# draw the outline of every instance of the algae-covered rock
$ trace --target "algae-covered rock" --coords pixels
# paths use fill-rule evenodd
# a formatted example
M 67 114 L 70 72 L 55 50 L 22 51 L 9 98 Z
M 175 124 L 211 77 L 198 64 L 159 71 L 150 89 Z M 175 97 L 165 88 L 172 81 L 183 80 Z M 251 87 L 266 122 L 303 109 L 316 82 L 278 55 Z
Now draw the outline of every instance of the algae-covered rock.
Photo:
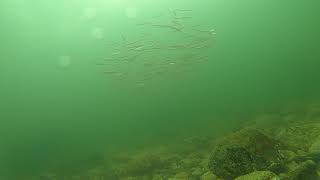
M 150 180 L 150 177 L 146 176 L 139 176 L 133 177 L 135 176 L 128 176 L 130 177 L 125 177 L 117 179 L 118 180 Z M 91 179 L 94 180 L 102 180 L 100 179 Z
M 320 119 L 320 105 L 318 104 L 310 104 L 307 108 L 305 120 L 308 121 L 314 121 L 312 122 L 319 121 Z
M 162 174 L 155 174 L 154 176 L 153 174 L 152 180 L 164 180 L 169 178 L 166 178 L 166 176 Z
M 277 175 L 272 172 L 268 171 L 256 171 L 254 172 L 253 172 L 249 174 L 241 176 L 236 178 L 235 180 L 280 180 L 280 179 Z
M 309 148 L 309 150 L 308 151 L 312 153 L 316 152 L 320 152 L 320 138 L 318 138 L 320 137 L 316 138 Z
M 191 137 L 184 139 L 184 142 L 188 143 L 189 145 L 193 146 L 198 149 L 200 148 L 203 149 L 210 147 L 211 143 L 211 139 L 208 137 L 198 136 L 194 136 L 192 137 Z
M 48 174 L 41 175 L 39 178 L 42 180 L 57 180 L 58 178 L 59 177 L 55 174 L 46 173 Z
M 191 175 L 196 177 L 200 177 L 204 172 L 203 171 L 201 168 L 194 168 L 192 171 Z
M 320 135 L 320 123 L 304 123 L 300 124 L 292 125 L 282 130 L 282 132 L 277 135 L 277 139 L 285 143 L 286 143 L 286 145 L 292 149 L 299 150 L 301 150 L 307 152 L 312 145 L 314 150 L 315 149 L 319 147 L 319 145 L 314 143 L 319 139 Z
M 207 172 L 201 176 L 200 180 L 218 180 L 217 176 L 215 175 L 211 172 Z
M 279 150 L 279 152 L 283 158 L 283 159 L 285 162 L 289 162 L 293 160 L 298 156 L 297 153 L 293 152 L 295 151 L 287 150 Z
M 197 166 L 201 161 L 201 159 L 190 157 L 189 157 L 182 159 L 180 162 L 181 166 L 186 169 L 189 169 Z
M 318 180 L 319 178 L 319 176 L 317 174 L 317 167 L 316 163 L 311 160 L 308 160 L 304 162 L 299 164 L 295 167 L 288 173 L 282 178 L 285 180 Z
M 171 180 L 188 180 L 189 175 L 188 174 L 187 172 L 181 172 L 177 173 L 174 177 L 168 179 Z
M 281 156 L 280 155 L 278 149 L 280 147 L 280 143 L 257 130 L 253 129 L 244 129 L 224 138 L 217 144 L 210 157 L 209 164 L 208 163 L 209 168 L 213 173 L 222 178 L 229 179 L 233 179 L 239 176 L 243 175 L 259 170 L 268 170 L 271 164 L 280 163 Z
M 160 156 L 155 155 L 151 154 L 144 154 L 133 158 L 127 163 L 116 169 L 115 169 L 117 176 L 121 177 L 122 176 L 130 176 L 128 175 L 135 176 L 140 176 L 150 174 L 155 170 L 162 167 L 164 163 Z

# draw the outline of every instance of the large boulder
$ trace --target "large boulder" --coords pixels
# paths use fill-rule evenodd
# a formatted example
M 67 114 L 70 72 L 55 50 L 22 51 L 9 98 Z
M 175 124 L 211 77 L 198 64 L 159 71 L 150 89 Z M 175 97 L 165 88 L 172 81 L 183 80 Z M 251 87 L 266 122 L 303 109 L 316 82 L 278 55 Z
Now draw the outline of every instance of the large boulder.
M 243 129 L 224 138 L 219 141 L 216 145 L 214 150 L 212 151 L 208 165 L 209 169 L 215 174 L 220 177 L 226 179 L 233 179 L 239 176 L 243 175 L 259 170 L 271 170 L 275 172 L 281 170 L 282 166 L 281 161 L 281 156 L 279 152 L 279 148 L 281 148 L 281 143 L 271 138 L 259 131 L 255 129 Z

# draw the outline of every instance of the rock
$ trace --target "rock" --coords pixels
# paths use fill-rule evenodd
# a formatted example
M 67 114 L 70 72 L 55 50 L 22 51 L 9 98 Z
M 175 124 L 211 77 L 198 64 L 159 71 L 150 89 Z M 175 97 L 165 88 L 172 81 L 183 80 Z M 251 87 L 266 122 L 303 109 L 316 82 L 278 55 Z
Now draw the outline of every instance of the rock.
M 194 158 L 190 157 L 186 157 L 188 158 L 182 159 L 180 163 L 183 168 L 189 169 L 195 167 L 200 163 L 201 159 Z
M 320 152 L 320 138 L 319 138 L 315 139 L 315 140 L 311 145 L 309 149 L 309 152 Z
M 58 176 L 57 175 L 48 173 L 48 174 L 41 175 L 40 178 L 42 180 L 57 180 L 58 178 Z
M 320 151 L 316 151 L 314 152 L 310 152 L 302 154 L 300 154 L 294 157 L 293 160 L 294 161 L 300 163 L 298 162 L 303 162 L 309 160 L 311 160 L 317 163 L 320 162 Z
M 112 161 L 119 163 L 125 163 L 129 162 L 132 158 L 129 154 L 123 153 L 118 153 L 120 154 L 113 155 L 111 158 Z
M 176 174 L 173 178 L 169 178 L 169 180 L 188 180 L 188 173 L 184 172 L 180 172 Z
M 206 159 L 202 159 L 199 163 L 199 167 L 204 168 L 202 169 L 208 170 L 208 168 L 209 158 L 204 158 Z
M 162 168 L 164 164 L 163 163 L 162 159 L 159 156 L 151 154 L 145 154 L 135 157 L 127 163 L 122 166 L 117 168 L 116 171 L 117 176 L 121 177 L 124 176 L 140 176 L 149 174 L 158 169 Z
M 187 138 L 183 141 L 186 142 L 191 145 L 199 149 L 200 148 L 207 148 L 211 145 L 210 138 L 206 137 L 198 136 L 195 136 Z
M 123 178 L 120 178 L 120 180 L 138 180 L 140 178 L 138 177 L 127 177 Z
M 282 132 L 277 135 L 277 139 L 285 143 L 290 149 L 301 150 L 307 152 L 313 145 L 312 149 L 317 149 L 319 146 L 317 142 L 320 136 L 320 123 L 301 123 L 303 124 L 293 125 L 282 130 Z
M 189 180 L 200 180 L 201 175 L 204 173 L 203 169 L 202 169 L 198 167 L 196 168 L 191 169 L 191 173 L 192 172 L 189 178 Z
M 81 180 L 82 178 L 82 177 L 78 175 L 74 175 L 72 176 L 71 176 L 70 180 Z
M 288 180 L 318 180 L 319 178 L 319 176 L 317 174 L 317 167 L 316 163 L 311 160 L 308 160 L 302 163 L 297 165 L 296 167 L 283 177 L 283 179 Z
M 222 178 L 227 179 L 233 179 L 239 176 L 243 175 L 259 170 L 268 170 L 269 166 L 276 163 L 280 163 L 279 159 L 281 159 L 279 152 L 280 143 L 257 130 L 253 129 L 244 129 L 224 138 L 216 145 L 216 147 L 211 154 L 208 166 L 211 172 Z
M 203 172 L 200 168 L 196 168 L 192 171 L 191 175 L 192 173 L 192 176 L 196 176 L 200 177 L 203 173 Z
M 285 160 L 283 161 L 289 162 L 293 160 L 297 155 L 295 152 L 288 150 L 280 150 L 279 152 L 283 158 Z
M 279 114 L 263 114 L 261 115 L 260 115 L 255 119 L 254 124 L 255 127 L 261 129 L 275 128 L 275 126 L 277 127 L 284 126 L 285 124 L 283 120 Z
M 157 175 L 153 175 L 152 180 L 163 180 L 163 177 L 159 174 L 155 174 Z
M 249 174 L 241 176 L 236 178 L 235 180 L 280 180 L 280 179 L 277 175 L 272 172 L 268 171 L 256 171 L 254 172 L 253 172 Z
M 308 108 L 306 114 L 305 120 L 307 121 L 311 121 L 315 122 L 320 120 L 320 105 L 318 104 L 312 104 L 307 107 Z
M 206 173 L 202 175 L 200 179 L 203 180 L 218 180 L 217 176 L 210 172 L 206 172 Z
M 152 177 L 144 176 L 138 176 L 132 177 L 134 176 L 128 176 L 130 177 L 125 177 L 117 179 L 118 180 L 150 180 L 151 178 Z M 98 178 L 94 179 L 89 179 L 92 180 L 97 180 L 106 179 L 104 178 Z

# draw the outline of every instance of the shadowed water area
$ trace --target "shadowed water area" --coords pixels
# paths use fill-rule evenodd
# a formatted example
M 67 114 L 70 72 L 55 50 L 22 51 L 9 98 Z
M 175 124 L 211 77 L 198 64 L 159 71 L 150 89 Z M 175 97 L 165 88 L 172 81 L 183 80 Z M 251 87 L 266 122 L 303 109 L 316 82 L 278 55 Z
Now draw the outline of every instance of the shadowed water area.
M 320 2 L 315 0 L 305 1 L 198 0 L 185 1 L 181 0 L 131 0 L 53 1 L 1 0 L 0 6 L 0 179 L 13 180 L 67 180 L 79 179 L 120 180 L 124 179 L 155 180 L 206 180 L 219 177 L 227 180 L 259 170 L 269 171 L 282 178 L 301 179 L 299 175 L 318 164 L 320 148 L 316 142 L 320 137 L 317 130 L 320 119 L 320 70 L 320 20 Z M 251 151 L 251 142 L 241 141 L 248 138 L 258 142 L 269 142 L 260 146 L 295 156 L 268 157 L 269 152 Z M 232 172 L 216 167 L 231 159 L 250 164 Z M 278 163 L 288 169 L 281 171 L 270 166 Z M 225 155 L 218 147 L 227 149 L 236 157 Z M 256 162 L 245 162 L 244 154 L 250 156 Z M 225 138 L 236 146 L 219 141 Z M 262 164 L 258 167 L 247 168 L 252 164 Z M 255 132 L 244 132 L 249 126 Z

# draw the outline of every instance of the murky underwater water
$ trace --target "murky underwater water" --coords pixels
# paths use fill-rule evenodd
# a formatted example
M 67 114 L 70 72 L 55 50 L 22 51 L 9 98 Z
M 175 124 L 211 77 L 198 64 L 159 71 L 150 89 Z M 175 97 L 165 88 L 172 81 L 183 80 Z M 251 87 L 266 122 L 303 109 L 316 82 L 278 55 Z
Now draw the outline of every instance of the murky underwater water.
M 253 124 L 266 129 L 288 120 L 291 114 L 290 123 L 320 120 L 317 115 L 308 116 L 319 105 L 320 75 L 320 50 L 319 45 L 320 33 L 320 2 L 313 0 L 307 1 L 240 1 L 204 0 L 196 1 L 168 0 L 160 1 L 134 0 L 50 1 L 2 0 L 0 6 L 0 179 L 117 179 L 133 177 L 140 179 L 164 179 L 180 175 L 184 178 L 184 172 L 193 172 L 197 165 L 192 165 L 172 171 L 156 170 L 161 168 L 152 157 L 146 160 L 143 154 L 176 154 L 188 156 L 200 152 L 204 157 L 214 148 L 210 141 Z M 182 161 L 180 157 L 171 159 L 171 164 Z M 130 166 L 142 168 L 129 168 L 126 161 L 135 162 Z M 142 160 L 137 162 L 128 159 L 138 159 L 142 156 Z M 153 164 L 152 168 L 144 164 Z

